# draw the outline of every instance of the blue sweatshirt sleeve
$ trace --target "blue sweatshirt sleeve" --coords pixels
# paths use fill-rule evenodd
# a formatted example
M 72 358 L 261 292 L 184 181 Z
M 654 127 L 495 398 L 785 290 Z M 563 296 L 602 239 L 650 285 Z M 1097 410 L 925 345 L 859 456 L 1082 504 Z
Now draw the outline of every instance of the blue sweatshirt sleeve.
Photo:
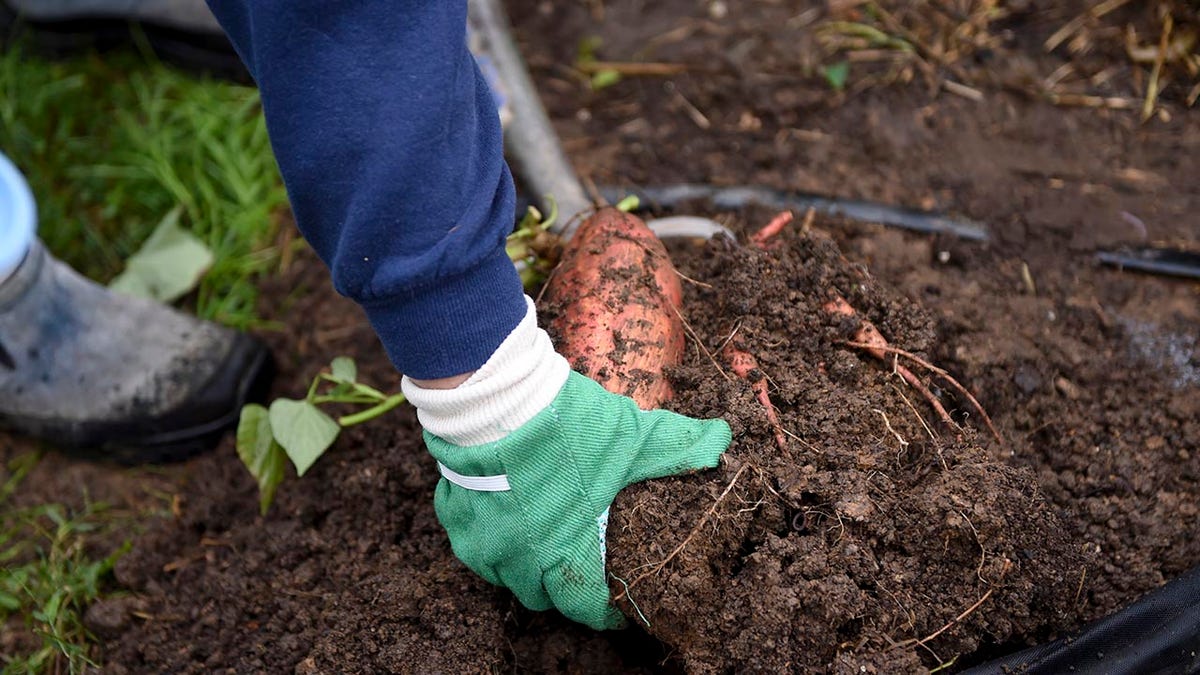
M 398 371 L 419 379 L 451 376 L 479 368 L 518 323 L 526 311 L 521 283 L 504 250 L 504 239 L 512 229 L 515 199 L 513 181 L 503 157 L 501 129 L 495 104 L 466 43 L 466 0 L 209 0 L 210 5 L 259 87 L 271 141 L 300 230 L 331 271 L 335 289 L 362 305 Z

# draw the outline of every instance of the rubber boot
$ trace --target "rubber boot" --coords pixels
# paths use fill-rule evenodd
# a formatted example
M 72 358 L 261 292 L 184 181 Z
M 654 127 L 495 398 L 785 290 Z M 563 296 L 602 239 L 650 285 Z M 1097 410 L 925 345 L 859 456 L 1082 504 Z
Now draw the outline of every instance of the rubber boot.
M 270 366 L 267 349 L 254 338 L 191 317 L 150 301 L 116 294 L 81 277 L 35 243 L 18 270 L 0 286 L 0 424 L 59 446 L 122 463 L 174 461 L 212 447 L 224 432 L 236 424 L 242 405 L 263 395 Z
M 0 43 L 21 35 L 28 36 L 38 50 L 53 56 L 63 56 L 86 49 L 109 49 L 128 44 L 135 35 L 143 37 L 159 58 L 179 66 L 244 82 L 250 82 L 249 75 L 204 0 L 0 0 Z
M 32 196 L 17 169 L 0 154 L 0 425 L 69 449 L 127 464 L 178 460 L 212 447 L 225 431 L 237 423 L 242 405 L 263 395 L 272 370 L 267 348 L 252 337 L 200 320 L 151 301 L 115 293 L 88 280 L 49 254 L 34 236 L 36 217 Z

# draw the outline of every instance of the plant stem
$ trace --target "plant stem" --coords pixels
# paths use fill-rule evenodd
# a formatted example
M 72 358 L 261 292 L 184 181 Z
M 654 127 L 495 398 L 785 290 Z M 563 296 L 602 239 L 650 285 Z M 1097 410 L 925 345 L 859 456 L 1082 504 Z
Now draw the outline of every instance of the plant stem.
M 314 378 L 307 393 L 305 400 L 313 404 L 319 384 L 321 381 L 321 375 Z
M 395 408 L 406 400 L 403 394 L 397 394 L 388 397 L 379 404 L 373 407 L 363 411 L 342 417 L 337 420 L 339 425 L 343 427 L 348 427 L 369 421 Z
M 331 403 L 366 405 L 376 404 L 380 403 L 380 399 L 376 397 L 359 394 L 338 395 L 330 394 L 328 395 L 316 396 L 309 401 L 316 405 Z
M 382 392 L 367 385 L 359 383 L 353 383 L 354 390 L 380 401 L 385 402 L 391 398 Z M 396 393 L 396 396 L 400 396 L 402 401 L 404 400 L 402 395 Z

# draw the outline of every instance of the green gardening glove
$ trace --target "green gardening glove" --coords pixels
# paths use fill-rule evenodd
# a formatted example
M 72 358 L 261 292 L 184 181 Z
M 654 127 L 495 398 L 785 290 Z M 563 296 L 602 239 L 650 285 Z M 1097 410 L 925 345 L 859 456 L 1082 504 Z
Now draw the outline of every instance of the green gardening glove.
M 609 393 L 593 381 L 573 371 L 548 406 L 499 440 L 460 448 L 426 431 L 425 440 L 430 453 L 438 460 L 443 476 L 435 491 L 435 511 L 447 531 L 456 556 L 488 582 L 510 588 L 525 606 L 535 610 L 557 609 L 567 617 L 596 629 L 619 628 L 625 619 L 611 604 L 605 570 L 604 539 L 608 508 L 621 489 L 636 482 L 714 466 L 732 439 L 729 427 L 722 419 L 699 421 L 663 410 L 644 412 L 629 398 Z

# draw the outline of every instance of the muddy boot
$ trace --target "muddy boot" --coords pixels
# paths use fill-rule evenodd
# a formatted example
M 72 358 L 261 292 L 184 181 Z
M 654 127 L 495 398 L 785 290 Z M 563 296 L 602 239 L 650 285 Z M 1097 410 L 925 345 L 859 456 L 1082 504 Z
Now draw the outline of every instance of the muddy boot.
M 86 280 L 35 244 L 14 274 L 0 286 L 0 424 L 61 446 L 124 463 L 172 461 L 211 447 L 237 420 L 243 403 L 262 396 L 270 366 L 266 347 L 249 336 L 202 321 L 147 300 L 120 295 Z
M 254 338 L 195 318 L 150 301 L 114 293 L 91 282 L 51 256 L 33 236 L 35 216 L 32 197 L 16 169 L 0 155 L 0 426 L 43 439 L 57 446 L 124 463 L 135 463 L 177 460 L 211 447 L 237 420 L 243 403 L 262 395 L 271 370 L 268 350 Z
M 39 50 L 52 55 L 65 55 L 85 49 L 107 49 L 128 44 L 135 35 L 144 38 L 159 57 L 173 64 L 241 81 L 249 81 L 249 76 L 225 35 L 203 0 L 0 0 L 0 42 L 25 34 Z

